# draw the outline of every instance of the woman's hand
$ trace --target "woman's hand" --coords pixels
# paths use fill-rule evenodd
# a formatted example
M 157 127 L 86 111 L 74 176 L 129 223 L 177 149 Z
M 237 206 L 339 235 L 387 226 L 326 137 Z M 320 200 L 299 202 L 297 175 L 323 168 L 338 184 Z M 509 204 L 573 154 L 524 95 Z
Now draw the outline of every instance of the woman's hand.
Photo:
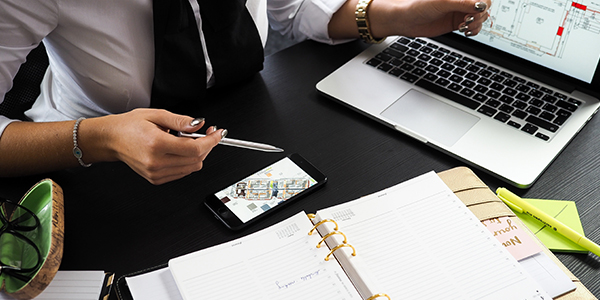
M 491 4 L 490 0 L 404 0 L 400 1 L 396 0 L 373 0 L 369 10 L 372 29 L 372 34 L 375 36 L 401 35 L 414 37 L 419 36 L 437 36 L 454 30 L 461 29 L 461 26 L 467 26 L 465 33 L 470 32 L 468 35 L 475 35 L 481 30 L 482 24 L 488 17 L 487 10 Z
M 137 109 L 130 112 L 98 118 L 84 120 L 80 126 L 80 147 L 87 158 L 93 161 L 103 161 L 120 160 L 126 163 L 136 172 L 153 184 L 160 184 L 181 178 L 201 169 L 205 158 L 227 132 L 222 129 L 218 130 L 213 126 L 206 130 L 206 137 L 196 139 L 177 137 L 169 133 L 169 130 L 188 132 L 195 132 L 204 126 L 204 119 L 196 119 L 186 116 L 174 114 L 164 110 L 150 109 Z M 94 151 L 94 149 L 105 149 L 102 151 Z
M 460 30 L 469 36 L 478 34 L 482 27 L 482 23 L 488 18 L 487 10 L 491 4 L 491 0 L 372 0 L 367 13 L 367 17 L 369 21 L 371 34 L 376 38 L 380 38 L 393 35 L 398 35 L 414 37 L 422 36 L 426 37 L 437 36 L 455 30 Z M 335 39 L 358 37 L 358 31 L 354 15 L 356 8 L 357 0 L 349 0 L 334 15 L 329 25 L 329 35 Z

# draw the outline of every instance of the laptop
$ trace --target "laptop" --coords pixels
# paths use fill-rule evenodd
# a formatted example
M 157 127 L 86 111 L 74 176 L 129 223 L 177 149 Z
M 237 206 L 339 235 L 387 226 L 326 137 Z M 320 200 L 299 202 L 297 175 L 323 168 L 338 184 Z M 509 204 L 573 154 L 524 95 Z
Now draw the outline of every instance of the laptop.
M 572 2 L 567 5 L 561 1 L 528 1 L 496 0 L 490 10 L 490 16 L 477 36 L 468 38 L 456 31 L 436 38 L 389 37 L 382 43 L 371 46 L 319 82 L 316 87 L 319 92 L 361 113 L 461 160 L 473 167 L 486 171 L 516 187 L 529 188 L 598 110 L 600 103 L 600 23 L 598 19 L 600 5 L 587 1 L 589 6 Z

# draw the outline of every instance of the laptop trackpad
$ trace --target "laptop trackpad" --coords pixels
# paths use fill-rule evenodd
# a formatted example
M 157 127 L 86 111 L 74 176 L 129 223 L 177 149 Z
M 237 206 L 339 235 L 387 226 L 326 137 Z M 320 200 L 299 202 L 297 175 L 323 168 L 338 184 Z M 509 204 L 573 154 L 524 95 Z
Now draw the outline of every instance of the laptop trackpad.
M 401 127 L 406 128 L 430 140 L 439 142 L 447 146 L 451 146 L 463 136 L 472 126 L 478 122 L 479 118 L 449 105 L 416 90 L 411 89 L 405 94 L 382 112 L 381 115 L 391 120 Z

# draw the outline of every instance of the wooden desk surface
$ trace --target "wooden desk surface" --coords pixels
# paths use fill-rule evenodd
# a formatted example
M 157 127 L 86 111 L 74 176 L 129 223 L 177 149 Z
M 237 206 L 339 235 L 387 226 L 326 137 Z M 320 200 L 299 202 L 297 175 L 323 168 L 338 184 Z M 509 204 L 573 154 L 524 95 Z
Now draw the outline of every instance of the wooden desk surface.
M 164 263 L 171 258 L 222 243 L 258 230 L 288 217 L 301 210 L 308 212 L 358 198 L 432 170 L 438 172 L 464 164 L 317 94 L 315 83 L 366 47 L 360 41 L 332 47 L 308 41 L 267 57 L 264 70 L 244 85 L 230 89 L 214 91 L 212 100 L 201 109 L 187 112 L 190 116 L 206 118 L 207 124 L 229 129 L 229 137 L 272 144 L 285 149 L 285 153 L 267 153 L 224 146 L 216 147 L 206 160 L 204 169 L 183 179 L 159 186 L 152 186 L 122 163 L 100 163 L 86 169 L 82 168 L 22 178 L 0 179 L 0 196 L 18 200 L 37 180 L 50 177 L 63 187 L 65 198 L 65 247 L 61 270 L 82 270 L 91 269 L 113 271 L 119 276 Z M 242 232 L 231 232 L 216 220 L 201 203 L 208 194 L 292 152 L 300 153 L 329 176 L 329 181 L 323 188 L 266 220 Z M 529 190 L 515 191 L 523 197 L 576 201 L 586 235 L 595 241 L 600 241 L 600 178 L 598 148 L 600 141 L 600 120 L 596 117 L 583 130 L 534 185 Z M 599 298 L 600 283 L 597 279 L 600 259 L 594 255 L 558 254 L 559 259 Z M 493 189 L 507 184 L 477 170 L 473 170 Z

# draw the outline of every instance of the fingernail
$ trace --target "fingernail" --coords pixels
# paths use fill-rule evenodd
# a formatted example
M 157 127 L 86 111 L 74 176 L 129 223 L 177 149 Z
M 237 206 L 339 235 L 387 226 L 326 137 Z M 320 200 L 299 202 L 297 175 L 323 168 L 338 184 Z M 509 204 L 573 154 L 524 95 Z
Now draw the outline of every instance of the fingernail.
M 478 2 L 476 3 L 475 4 L 475 10 L 479 12 L 482 12 L 486 10 L 487 8 L 487 4 L 484 2 Z
M 227 129 L 223 129 L 222 133 L 221 134 L 221 139 L 225 138 L 227 136 L 228 132 L 228 131 Z
M 217 126 L 211 126 L 213 132 L 217 130 L 218 129 Z
M 465 33 L 465 36 L 471 36 L 474 34 L 470 31 L 469 31 Z
M 465 19 L 465 24 L 467 25 L 473 22 L 474 20 L 474 16 L 470 16 Z
M 459 31 L 459 32 L 463 33 L 467 31 L 469 29 L 467 25 L 466 24 L 462 24 L 461 26 L 460 24 Z
M 191 121 L 190 126 L 194 127 L 200 124 L 205 121 L 205 118 L 196 118 Z

